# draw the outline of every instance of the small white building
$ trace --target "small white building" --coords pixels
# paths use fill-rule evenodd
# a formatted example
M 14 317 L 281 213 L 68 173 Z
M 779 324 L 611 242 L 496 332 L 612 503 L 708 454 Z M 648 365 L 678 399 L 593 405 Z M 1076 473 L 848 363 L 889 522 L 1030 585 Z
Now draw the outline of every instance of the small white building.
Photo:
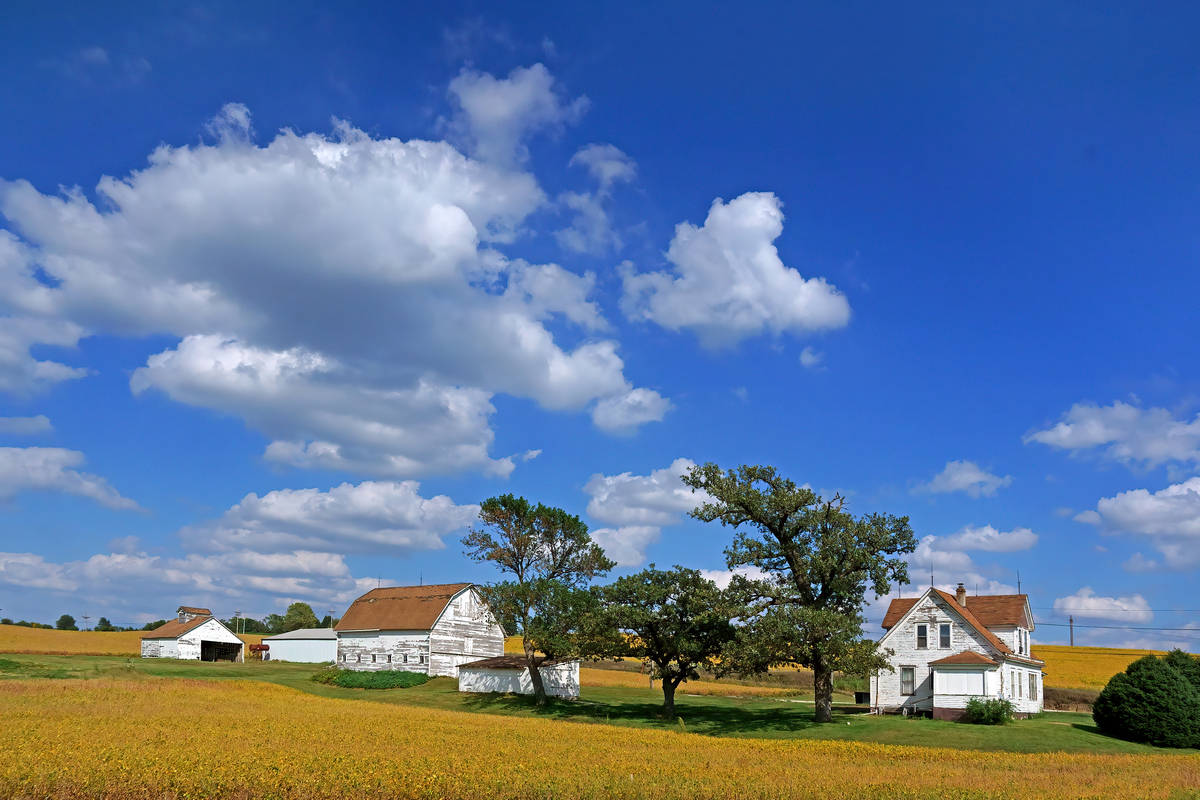
M 530 671 L 523 655 L 508 655 L 461 664 L 459 668 L 459 692 L 533 694 L 533 686 Z M 568 699 L 577 699 L 580 693 L 578 660 L 558 661 L 539 658 L 538 668 L 547 695 Z
M 142 634 L 141 658 L 166 658 L 208 661 L 244 661 L 244 643 L 207 609 L 182 606 L 177 611 L 177 618 L 154 630 Z
M 309 663 L 333 663 L 337 656 L 337 632 L 331 628 L 319 628 L 317 629 L 300 629 L 277 635 L 263 638 L 262 643 L 269 646 L 269 650 L 263 653 L 264 660 Z
M 970 697 L 1001 698 L 1011 701 L 1018 717 L 1040 712 L 1043 708 L 1042 683 L 1044 663 L 1031 653 L 1030 638 L 1035 626 L 1026 595 L 997 595 L 969 597 L 961 582 L 955 595 L 930 587 L 917 598 L 892 600 L 882 625 L 887 631 L 878 643 L 881 651 L 891 648 L 893 672 L 880 672 L 870 677 L 871 708 L 884 713 L 927 713 L 938 719 L 959 719 Z
M 403 670 L 426 673 L 432 676 L 457 677 L 460 664 L 503 654 L 505 633 L 471 583 L 380 588 L 371 591 L 354 601 L 336 626 L 338 666 L 354 670 Z

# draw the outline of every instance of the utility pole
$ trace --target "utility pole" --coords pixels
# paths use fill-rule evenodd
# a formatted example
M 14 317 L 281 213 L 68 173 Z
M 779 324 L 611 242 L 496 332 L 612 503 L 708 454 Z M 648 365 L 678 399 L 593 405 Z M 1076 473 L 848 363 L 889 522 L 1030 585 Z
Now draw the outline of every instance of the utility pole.
M 1073 648 L 1074 645 L 1073 628 L 1073 615 L 1069 616 L 1070 632 L 1070 644 Z
M 329 610 L 330 626 L 331 630 L 334 626 L 333 617 L 334 610 L 334 606 L 330 606 Z
M 85 613 L 82 616 L 85 626 L 84 630 L 88 630 L 88 620 L 90 619 L 90 615 Z

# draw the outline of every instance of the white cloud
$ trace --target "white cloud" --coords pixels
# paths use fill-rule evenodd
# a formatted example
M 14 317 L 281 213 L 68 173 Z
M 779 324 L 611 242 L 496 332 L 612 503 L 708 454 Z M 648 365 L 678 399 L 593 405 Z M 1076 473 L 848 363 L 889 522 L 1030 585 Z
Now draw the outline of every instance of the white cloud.
M 444 548 L 442 536 L 469 526 L 477 517 L 478 505 L 456 505 L 448 496 L 421 497 L 416 481 L 392 482 L 364 481 L 356 486 L 346 483 L 325 492 L 314 489 L 272 491 L 261 497 L 251 493 L 217 519 L 181 530 L 183 541 L 191 550 L 225 552 L 243 550 L 264 553 L 307 551 L 331 553 L 361 553 L 394 555 Z
M 615 433 L 630 433 L 645 422 L 661 421 L 667 412 L 673 408 L 672 403 L 655 391 L 643 388 L 631 388 L 627 392 L 600 400 L 593 409 L 592 415 L 594 423 L 603 430 Z
M 1075 404 L 1064 416 L 1064 420 L 1049 428 L 1028 434 L 1023 438 L 1026 443 L 1037 442 L 1076 453 L 1084 453 L 1100 449 L 1105 457 L 1128 466 L 1141 466 L 1152 468 L 1167 462 L 1200 463 L 1200 415 L 1190 422 L 1176 419 L 1173 413 L 1163 408 L 1145 409 L 1116 400 L 1112 405 L 1103 407 L 1086 403 Z
M 176 335 L 181 344 L 152 357 L 132 380 L 134 391 L 158 389 L 181 401 L 240 416 L 272 439 L 267 458 L 290 464 L 348 469 L 371 476 L 396 477 L 466 469 L 505 474 L 513 462 L 489 457 L 491 399 L 497 392 L 533 399 L 549 410 L 592 410 L 595 420 L 617 431 L 661 418 L 670 402 L 625 380 L 616 341 L 589 336 L 609 326 L 589 296 L 595 276 L 505 258 L 489 245 L 513 241 L 545 197 L 532 175 L 469 159 L 446 143 L 378 139 L 339 121 L 332 136 L 283 131 L 263 147 L 254 143 L 247 109 L 231 104 L 212 123 L 216 144 L 157 148 L 146 168 L 119 180 L 105 176 L 98 185 L 99 207 L 75 188 L 59 196 L 44 196 L 25 181 L 0 182 L 0 210 L 21 238 L 0 234 L 0 315 L 0 375 L 0 389 L 31 390 L 85 374 L 82 370 L 28 356 L 32 343 L 72 346 L 83 334 Z M 559 317 L 589 335 L 568 351 L 559 345 L 545 324 Z M 523 86 L 541 72 L 533 68 L 514 81 Z
M 615 183 L 634 181 L 637 175 L 637 164 L 630 156 L 611 144 L 589 144 L 579 149 L 570 160 L 569 166 L 583 166 L 598 183 L 600 193 L 608 194 Z
M 666 256 L 673 270 L 637 274 L 626 266 L 622 306 L 629 319 L 653 321 L 671 330 L 692 329 L 707 348 L 727 346 L 767 331 L 777 334 L 787 331 L 809 331 L 846 326 L 851 312 L 845 296 L 822 278 L 804 279 L 796 270 L 783 265 L 773 242 L 784 230 L 780 201 L 771 193 L 746 193 L 726 204 L 719 199 L 713 203 L 703 228 L 686 222 L 679 224 Z
M 947 551 L 968 551 L 975 550 L 1006 553 L 1027 550 L 1035 546 L 1040 537 L 1028 528 L 1015 528 L 1009 532 L 1002 532 L 989 525 L 981 527 L 967 525 L 958 532 L 948 537 L 935 537 L 937 548 Z
M 733 570 L 709 570 L 701 569 L 700 572 L 705 579 L 715 582 L 719 588 L 724 589 L 728 587 L 734 575 L 741 575 L 752 580 L 759 580 L 767 577 L 767 574 L 755 567 L 743 567 Z
M 1010 485 L 1012 481 L 1011 476 L 999 477 L 981 468 L 974 462 L 962 460 L 947 462 L 944 470 L 927 483 L 918 485 L 913 489 L 913 493 L 927 492 L 932 493 L 949 493 L 961 491 L 973 498 L 984 496 L 993 496 L 998 489 Z
M 802 351 L 799 358 L 801 365 L 806 368 L 815 370 L 819 368 L 824 357 L 823 353 L 817 352 L 810 346 L 806 346 Z
M 1154 493 L 1144 489 L 1127 491 L 1099 501 L 1096 510 L 1083 512 L 1074 518 L 1078 521 L 1099 525 L 1106 533 L 1129 533 L 1146 537 L 1162 555 L 1167 569 L 1192 569 L 1200 566 L 1200 477 L 1194 477 Z M 1157 563 L 1137 554 L 1127 566 L 1133 571 L 1148 571 L 1160 567 Z
M 591 144 L 579 150 L 569 162 L 569 166 L 584 166 L 599 185 L 595 193 L 563 192 L 558 198 L 558 202 L 575 212 L 570 227 L 553 233 L 561 247 L 574 252 L 601 255 L 610 251 L 619 251 L 624 244 L 613 228 L 603 204 L 610 199 L 614 183 L 632 181 L 636 176 L 636 163 L 626 154 L 612 145 Z
M 506 78 L 498 79 L 490 74 L 464 67 L 458 76 L 449 83 L 449 96 L 458 106 L 459 112 L 449 124 L 452 131 L 465 140 L 473 155 L 484 161 L 504 165 L 512 165 L 528 160 L 528 151 L 523 142 L 530 134 L 543 130 L 557 131 L 567 124 L 576 124 L 591 103 L 585 95 L 565 103 L 554 78 L 543 64 L 538 63 L 528 68 L 518 66 Z
M 138 509 L 137 503 L 120 495 L 104 478 L 70 469 L 83 464 L 84 453 L 60 448 L 31 447 L 27 448 L 0 447 L 0 501 L 11 502 L 21 491 L 40 491 L 62 493 L 86 497 L 112 509 Z
M 44 414 L 32 417 L 0 417 L 0 433 L 27 435 L 48 432 L 53 429 L 49 419 Z
M 589 517 L 616 527 L 594 530 L 593 535 L 620 566 L 640 566 L 646 559 L 645 548 L 658 540 L 662 527 L 681 523 L 683 515 L 712 498 L 703 492 L 695 493 L 681 481 L 681 476 L 696 465 L 688 459 L 679 457 L 668 468 L 652 471 L 648 476 L 634 475 L 629 472 L 608 476 L 598 473 L 593 475 L 584 487 L 584 492 L 591 496 L 587 509 Z
M 1055 599 L 1054 610 L 1063 616 L 1070 615 L 1081 618 L 1090 618 L 1130 622 L 1149 622 L 1154 616 L 1145 598 L 1139 594 L 1123 597 L 1105 597 L 1097 596 L 1090 586 L 1085 586 L 1073 595 Z
M 976 551 L 999 553 L 1011 553 L 1030 549 L 1037 544 L 1039 536 L 1027 528 L 1016 528 L 1008 532 L 1002 532 L 989 525 L 981 527 L 968 525 L 949 536 L 926 535 L 920 538 L 916 551 L 908 557 L 910 576 L 918 587 L 926 585 L 931 567 L 940 587 L 952 591 L 961 580 L 971 592 L 978 586 L 981 594 L 1015 593 L 1015 588 L 989 578 L 968 553 Z

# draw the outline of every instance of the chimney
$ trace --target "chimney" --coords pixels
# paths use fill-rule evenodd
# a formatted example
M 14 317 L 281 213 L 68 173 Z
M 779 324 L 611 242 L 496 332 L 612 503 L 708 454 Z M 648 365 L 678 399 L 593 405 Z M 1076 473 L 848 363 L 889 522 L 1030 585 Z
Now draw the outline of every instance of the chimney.
M 964 584 L 960 582 L 957 586 L 956 595 L 957 602 L 964 608 L 967 606 L 967 593 L 964 587 Z

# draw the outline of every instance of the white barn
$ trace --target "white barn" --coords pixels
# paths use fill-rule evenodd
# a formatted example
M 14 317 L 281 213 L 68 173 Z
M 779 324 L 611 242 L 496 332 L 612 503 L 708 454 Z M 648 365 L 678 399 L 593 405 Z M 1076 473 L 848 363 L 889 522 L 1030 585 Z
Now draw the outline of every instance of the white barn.
M 1030 638 L 1035 626 L 1026 594 L 969 597 L 961 582 L 955 595 L 930 587 L 917 598 L 892 600 L 882 625 L 887 631 L 879 641 L 880 649 L 894 650 L 890 660 L 895 672 L 878 672 L 870 678 L 871 705 L 874 711 L 886 713 L 926 713 L 937 719 L 959 719 L 970 697 L 1003 698 L 1012 702 L 1018 717 L 1040 712 L 1043 708 L 1042 683 L 1044 662 L 1032 655 Z
M 270 647 L 264 654 L 264 660 L 309 663 L 333 663 L 337 656 L 337 632 L 331 628 L 319 628 L 317 629 L 300 629 L 277 635 L 263 638 L 262 642 Z
M 533 694 L 533 687 L 530 671 L 523 655 L 507 655 L 465 663 L 459 666 L 459 692 Z M 539 658 L 538 668 L 547 695 L 568 699 L 579 698 L 579 660 L 558 661 Z
M 373 590 L 354 601 L 336 626 L 338 666 L 355 670 L 407 670 L 437 676 L 457 677 L 459 665 L 482 658 L 503 655 L 505 633 L 471 583 L 381 588 Z
M 141 644 L 141 658 L 166 658 L 209 661 L 244 661 L 244 643 L 206 608 L 181 606 L 177 611 L 177 618 L 154 630 L 143 634 Z

